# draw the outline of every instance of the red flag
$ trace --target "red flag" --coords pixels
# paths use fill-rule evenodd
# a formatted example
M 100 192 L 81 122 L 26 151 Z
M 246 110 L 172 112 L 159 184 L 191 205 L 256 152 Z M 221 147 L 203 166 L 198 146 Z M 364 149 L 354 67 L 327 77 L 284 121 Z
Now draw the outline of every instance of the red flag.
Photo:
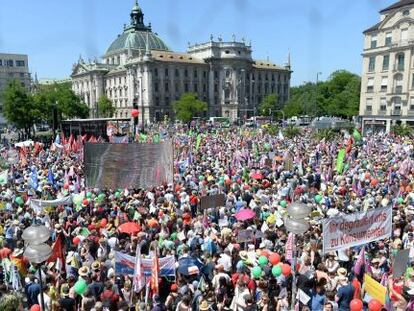
M 349 138 L 348 143 L 347 141 L 346 153 L 348 154 L 352 149 L 353 142 L 352 138 Z
M 159 293 L 159 284 L 158 280 L 159 276 L 159 261 L 158 256 L 156 253 L 152 259 L 152 263 L 151 280 L 151 288 L 154 295 Z
M 63 249 L 62 236 L 63 235 L 59 234 L 56 240 L 53 245 L 51 255 L 47 261 L 48 263 L 53 262 L 57 263 L 56 264 L 60 261 L 60 269 L 61 271 L 65 271 L 65 258 Z M 55 269 L 59 270 L 58 268 Z

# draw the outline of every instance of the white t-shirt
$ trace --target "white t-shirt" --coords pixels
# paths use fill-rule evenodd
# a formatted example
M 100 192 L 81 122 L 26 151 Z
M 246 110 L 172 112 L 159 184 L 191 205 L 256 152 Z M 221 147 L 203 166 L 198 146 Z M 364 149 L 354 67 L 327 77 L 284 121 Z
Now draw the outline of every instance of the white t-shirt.
M 44 309 L 43 310 L 47 311 L 51 310 L 51 300 L 49 296 L 45 293 L 43 293 L 43 297 L 45 305 Z M 41 305 L 41 297 L 40 295 L 42 294 L 39 294 L 37 298 L 38 298 L 39 305 Z M 41 309 L 42 311 L 42 308 Z

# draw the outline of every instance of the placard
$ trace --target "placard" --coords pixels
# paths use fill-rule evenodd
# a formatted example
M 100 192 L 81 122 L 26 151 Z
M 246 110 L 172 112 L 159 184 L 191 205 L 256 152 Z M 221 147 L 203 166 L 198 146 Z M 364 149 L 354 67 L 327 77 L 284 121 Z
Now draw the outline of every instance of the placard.
M 323 221 L 323 252 L 326 253 L 332 251 L 343 249 L 347 249 L 351 247 L 365 244 L 386 238 L 391 236 L 392 226 L 392 207 L 387 207 L 383 208 L 379 208 L 357 213 L 338 216 L 334 218 L 328 218 Z
M 382 285 L 367 274 L 364 274 L 364 288 L 366 292 L 370 296 L 375 299 L 376 299 L 383 305 L 385 305 L 385 302 L 387 291 L 386 287 Z
M 392 266 L 393 276 L 393 277 L 398 278 L 404 275 L 406 271 L 409 261 L 409 257 L 410 249 L 403 249 L 405 250 L 400 250 L 396 255 Z
M 239 243 L 243 243 L 252 241 L 254 237 L 253 231 L 251 230 L 241 230 L 243 231 L 239 231 L 237 238 L 237 242 Z
M 214 208 L 218 206 L 225 206 L 226 200 L 225 194 L 215 194 L 217 195 L 203 196 L 200 199 L 200 206 L 202 210 L 208 209 L 210 208 Z

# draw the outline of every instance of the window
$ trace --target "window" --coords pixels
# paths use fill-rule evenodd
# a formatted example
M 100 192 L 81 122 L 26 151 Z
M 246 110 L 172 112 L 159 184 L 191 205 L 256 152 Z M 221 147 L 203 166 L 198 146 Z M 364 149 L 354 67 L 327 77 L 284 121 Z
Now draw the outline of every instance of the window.
M 414 111 L 414 98 L 412 98 L 414 97 L 410 98 L 410 102 L 409 109 L 410 111 Z
M 160 101 L 158 96 L 156 97 L 155 98 L 155 105 L 158 106 L 159 106 Z
M 168 92 L 169 92 L 169 83 L 167 82 L 165 82 L 165 91 Z
M 218 85 L 216 82 L 214 85 L 214 92 L 218 92 Z
M 264 91 L 266 95 L 268 92 L 268 84 L 266 83 L 264 87 Z
M 275 76 L 273 72 L 272 75 L 272 81 L 275 81 Z
M 414 74 L 412 74 L 412 79 L 411 88 L 414 89 Z
M 25 65 L 25 61 L 23 60 L 16 60 L 16 66 L 19 67 L 24 67 Z
M 218 79 L 219 76 L 218 71 L 214 71 L 214 78 L 217 79 Z
M 369 72 L 373 72 L 375 69 L 375 56 L 371 56 L 370 58 L 369 56 L 369 63 L 368 70 Z
M 7 66 L 9 67 L 13 67 L 13 60 L 7 60 Z
M 258 80 L 261 81 L 262 80 L 262 76 L 260 72 L 258 75 Z
M 184 86 L 184 91 L 187 92 L 189 91 L 189 88 L 188 83 L 185 83 Z
M 402 14 L 404 16 L 408 16 L 410 14 L 409 10 L 404 10 Z
M 385 41 L 385 46 L 391 46 L 392 42 L 392 34 L 391 32 L 387 32 L 386 34 Z
M 170 100 L 169 96 L 166 96 L 165 99 L 165 105 L 169 105 L 170 101 Z
M 175 83 L 175 92 L 179 92 L 179 84 L 177 83 Z
M 380 101 L 380 111 L 386 111 L 386 98 L 381 98 Z
M 265 76 L 265 80 L 268 81 L 268 73 L 266 73 Z
M 203 92 L 206 93 L 207 91 L 207 84 L 203 84 Z
M 179 77 L 180 75 L 179 74 L 179 70 L 177 69 L 175 69 L 175 77 Z
M 382 70 L 385 71 L 389 69 L 389 55 L 384 55 L 383 57 L 383 61 Z
M 374 88 L 374 78 L 368 78 L 367 87 L 367 92 L 373 92 Z
M 376 35 L 372 35 L 371 38 L 371 43 L 370 47 L 372 48 L 376 48 L 377 46 L 377 37 Z
M 169 69 L 167 68 L 165 68 L 165 77 L 168 77 L 169 75 Z
M 188 77 L 188 71 L 186 68 L 184 71 L 184 77 Z
M 367 98 L 366 101 L 366 111 L 368 112 L 372 112 L 372 100 L 371 98 Z
M 194 78 L 197 78 L 198 76 L 197 70 L 194 70 Z
M 20 73 L 20 77 L 23 78 L 25 77 L 25 73 Z
M 194 85 L 194 92 L 198 92 L 198 85 L 196 82 Z
M 203 78 L 207 78 L 207 71 L 203 71 Z
M 154 85 L 154 91 L 157 92 L 159 91 L 158 83 L 156 82 Z
M 381 92 L 386 92 L 387 90 L 388 81 L 388 77 L 382 77 L 381 82 Z
M 155 77 L 158 77 L 158 69 L 156 68 L 155 67 L 154 72 Z
M 0 58 L 0 66 L 2 66 L 2 60 Z
M 397 55 L 397 70 L 401 70 L 400 71 L 404 70 L 404 55 L 405 57 L 404 53 L 401 53 Z

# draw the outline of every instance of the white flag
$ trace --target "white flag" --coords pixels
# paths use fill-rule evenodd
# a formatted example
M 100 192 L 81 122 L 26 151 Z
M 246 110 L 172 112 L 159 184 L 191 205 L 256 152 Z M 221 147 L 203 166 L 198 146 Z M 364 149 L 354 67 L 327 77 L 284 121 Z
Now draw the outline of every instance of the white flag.
M 145 285 L 144 278 L 144 273 L 141 260 L 141 246 L 138 244 L 136 248 L 136 253 L 135 264 L 133 282 L 135 292 L 140 292 Z
M 0 185 L 6 185 L 8 182 L 8 170 L 6 170 L 0 173 Z

